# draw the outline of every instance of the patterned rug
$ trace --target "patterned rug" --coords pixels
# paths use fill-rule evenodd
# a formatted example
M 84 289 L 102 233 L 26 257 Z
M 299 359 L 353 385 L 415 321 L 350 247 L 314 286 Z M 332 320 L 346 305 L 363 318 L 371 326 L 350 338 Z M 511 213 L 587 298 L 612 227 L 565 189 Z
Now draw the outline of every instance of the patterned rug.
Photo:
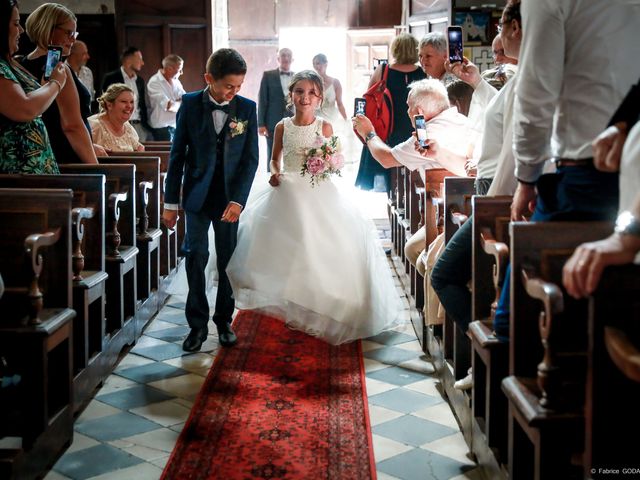
M 336 347 L 302 333 L 288 329 L 281 321 L 250 311 L 238 313 L 234 325 L 239 341 L 235 347 L 221 349 L 196 401 L 162 476 L 163 480 L 194 479 L 275 479 L 298 480 L 324 479 L 333 480 L 367 480 L 376 478 L 367 405 L 360 341 Z

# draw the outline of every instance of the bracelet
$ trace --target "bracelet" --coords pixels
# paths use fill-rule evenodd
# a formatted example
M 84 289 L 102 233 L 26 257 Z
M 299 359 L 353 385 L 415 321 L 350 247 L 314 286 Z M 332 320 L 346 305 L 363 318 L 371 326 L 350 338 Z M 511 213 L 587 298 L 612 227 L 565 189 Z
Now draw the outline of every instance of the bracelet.
M 59 80 L 53 79 L 49 79 L 48 82 L 51 83 L 55 83 L 58 87 L 58 93 L 60 93 L 63 87 L 61 83 L 61 82 L 57 81 Z

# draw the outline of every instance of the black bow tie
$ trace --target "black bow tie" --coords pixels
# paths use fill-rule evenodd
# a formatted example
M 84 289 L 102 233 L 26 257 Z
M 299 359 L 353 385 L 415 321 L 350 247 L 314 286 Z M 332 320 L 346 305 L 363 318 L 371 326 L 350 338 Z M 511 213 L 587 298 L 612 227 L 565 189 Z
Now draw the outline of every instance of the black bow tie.
M 226 113 L 230 112 L 229 111 L 229 104 L 223 105 L 219 105 L 212 102 L 208 102 L 212 112 L 213 111 L 220 110 Z
M 285 71 L 280 71 L 280 75 L 291 76 L 292 74 L 292 72 L 291 71 L 283 72 Z

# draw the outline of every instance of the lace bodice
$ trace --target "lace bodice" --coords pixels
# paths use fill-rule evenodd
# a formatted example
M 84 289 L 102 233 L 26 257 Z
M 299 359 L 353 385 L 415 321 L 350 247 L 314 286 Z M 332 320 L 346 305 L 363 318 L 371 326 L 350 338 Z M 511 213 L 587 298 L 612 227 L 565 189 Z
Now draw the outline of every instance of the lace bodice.
M 322 126 L 323 120 L 319 117 L 311 124 L 307 126 L 298 126 L 294 125 L 291 118 L 284 118 L 283 149 L 283 172 L 299 172 L 303 161 L 305 160 L 304 151 L 312 146 L 317 136 L 322 134 Z

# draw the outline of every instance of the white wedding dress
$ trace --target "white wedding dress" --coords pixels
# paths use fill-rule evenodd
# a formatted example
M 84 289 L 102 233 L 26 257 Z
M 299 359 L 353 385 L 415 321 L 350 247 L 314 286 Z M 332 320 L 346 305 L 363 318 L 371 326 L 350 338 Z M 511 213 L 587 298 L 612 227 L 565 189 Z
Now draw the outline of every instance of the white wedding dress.
M 403 307 L 396 291 L 387 259 L 379 243 L 376 227 L 328 179 L 312 188 L 309 176 L 301 177 L 300 172 L 305 150 L 322 130 L 322 119 L 318 118 L 312 125 L 297 127 L 288 117 L 284 121 L 284 167 L 280 185 L 252 193 L 240 221 L 238 243 L 227 270 L 233 288 L 237 309 L 257 309 L 282 319 L 291 327 L 323 339 L 332 344 L 338 344 L 374 335 L 401 322 Z

